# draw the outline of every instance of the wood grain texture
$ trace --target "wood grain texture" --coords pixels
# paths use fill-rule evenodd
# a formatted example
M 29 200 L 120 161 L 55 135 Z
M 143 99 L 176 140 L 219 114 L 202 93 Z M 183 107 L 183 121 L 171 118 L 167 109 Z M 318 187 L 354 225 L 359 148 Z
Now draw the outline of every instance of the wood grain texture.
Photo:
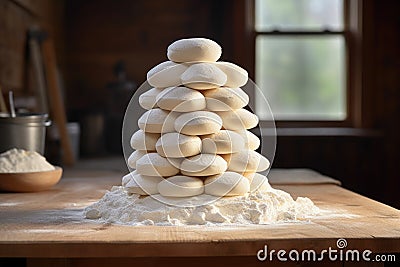
M 0 39 L 0 82 L 2 85 L 4 91 L 6 92 L 11 88 L 18 93 L 22 88 L 24 65 L 24 58 L 27 26 L 32 22 L 32 18 L 23 10 L 10 1 L 0 1 L 0 36 L 2 36 Z
M 178 39 L 190 37 L 206 37 L 214 39 L 225 46 L 218 33 L 228 30 L 220 23 L 224 21 L 218 10 L 224 10 L 226 1 L 198 0 L 187 1 L 183 0 L 158 1 L 150 1 L 140 0 L 134 1 L 124 0 L 120 1 L 94 0 L 86 1 L 66 1 L 66 28 L 68 71 L 67 81 L 69 86 L 68 99 L 70 109 L 100 109 L 106 98 L 105 90 L 108 83 L 114 80 L 113 67 L 120 59 L 126 63 L 127 76 L 139 85 L 146 81 L 146 72 L 160 62 L 167 60 L 166 51 L 169 44 Z M 230 43 L 226 43 L 223 58 L 227 59 Z M 229 24 L 231 33 L 233 27 Z
M 62 168 L 57 167 L 53 170 L 41 172 L 13 173 L 0 173 L 0 191 L 17 192 L 33 192 L 46 190 L 54 185 L 61 179 L 62 173 Z
M 75 161 L 73 153 L 72 148 L 70 137 L 67 130 L 67 120 L 66 111 L 58 78 L 57 72 L 57 68 L 56 57 L 53 42 L 51 39 L 48 39 L 43 42 L 42 47 L 42 51 L 44 64 L 44 68 L 46 73 L 46 78 L 48 90 L 47 92 L 50 106 L 51 115 L 55 122 L 57 126 L 60 137 L 61 144 L 63 151 L 63 163 L 70 166 L 74 164 Z
M 84 177 L 84 173 L 67 178 L 63 178 L 61 182 L 49 191 L 32 194 L 0 194 L 0 257 L 54 257 L 58 258 L 117 257 L 181 257 L 204 256 L 252 256 L 266 244 L 271 248 L 294 249 L 310 249 L 321 250 L 330 246 L 335 247 L 337 238 L 346 238 L 350 248 L 369 249 L 375 252 L 400 252 L 400 211 L 349 191 L 335 185 L 288 185 L 276 187 L 290 192 L 293 197 L 302 196 L 310 197 L 321 209 L 329 210 L 332 215 L 313 218 L 310 222 L 277 224 L 273 225 L 203 227 L 205 226 L 173 226 L 169 227 L 155 226 L 142 226 L 132 227 L 98 223 L 94 221 L 83 219 L 82 208 L 95 201 L 114 185 L 120 184 L 121 174 L 109 172 L 102 175 L 98 172 L 97 177 Z
M 155 257 L 149 258 L 145 257 L 137 258 L 84 258 L 62 259 L 43 259 L 31 258 L 27 260 L 27 267 L 53 267 L 57 266 L 68 267 L 105 267 L 112 266 L 116 267 L 133 266 L 144 266 L 148 267 L 163 266 L 172 266 L 176 267 L 180 266 L 201 267 L 208 266 L 251 267 L 269 266 L 270 262 L 259 262 L 255 256 L 234 256 L 232 257 Z M 366 265 L 347 264 L 342 262 L 333 262 L 328 260 L 321 262 L 280 262 L 276 260 L 273 262 L 273 266 L 282 267 L 314 267 L 323 265 L 325 267 L 343 267 L 352 266 L 354 267 L 361 266 L 365 267 Z M 383 266 L 383 264 L 369 264 L 368 267 Z
M 5 92 L 11 89 L 15 91 L 17 96 L 33 95 L 36 89 L 33 82 L 30 84 L 25 84 L 26 66 L 26 44 L 27 30 L 33 25 L 37 25 L 48 32 L 55 40 L 58 58 L 63 62 L 64 41 L 63 38 L 63 9 L 64 1 L 40 0 L 35 1 L 29 0 L 2 0 L 0 4 L 0 83 L 3 87 Z

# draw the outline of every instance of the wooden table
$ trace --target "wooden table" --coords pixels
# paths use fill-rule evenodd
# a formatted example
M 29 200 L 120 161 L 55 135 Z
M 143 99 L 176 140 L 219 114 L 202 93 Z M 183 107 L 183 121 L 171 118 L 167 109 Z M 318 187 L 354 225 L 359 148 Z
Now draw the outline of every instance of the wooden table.
M 329 247 L 336 249 L 337 238 L 346 238 L 348 249 L 370 250 L 374 253 L 397 253 L 397 262 L 400 260 L 400 211 L 357 194 L 331 183 L 294 184 L 273 186 L 286 191 L 294 197 L 306 196 L 312 199 L 319 208 L 330 211 L 305 223 L 287 223 L 272 225 L 232 227 L 178 226 L 142 226 L 132 227 L 98 223 L 83 218 L 82 208 L 98 200 L 111 186 L 120 184 L 121 175 L 114 172 L 74 172 L 63 178 L 59 184 L 49 191 L 37 193 L 0 193 L 0 258 L 26 258 L 27 266 L 129 266 L 140 263 L 145 266 L 172 265 L 201 266 L 213 264 L 235 266 L 259 266 L 267 264 L 257 260 L 256 253 L 266 245 L 271 249 L 302 250 L 313 249 L 318 252 Z M 325 261 L 330 266 L 343 266 L 349 263 Z M 282 264 L 294 266 L 295 262 L 275 262 L 278 266 Z M 303 262 L 304 266 L 317 266 L 319 263 Z M 382 266 L 376 262 L 372 265 Z

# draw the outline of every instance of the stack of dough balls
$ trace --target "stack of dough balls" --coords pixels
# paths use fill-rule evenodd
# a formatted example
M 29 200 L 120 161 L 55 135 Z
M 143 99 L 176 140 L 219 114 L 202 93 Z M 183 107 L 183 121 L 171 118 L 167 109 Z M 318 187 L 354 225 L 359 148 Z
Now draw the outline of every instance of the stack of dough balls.
M 159 64 L 147 72 L 147 81 L 153 88 L 139 96 L 139 105 L 147 110 L 138 120 L 139 130 L 132 134 L 130 145 L 135 150 L 128 159 L 128 165 L 134 171 L 123 177 L 122 184 L 129 193 L 144 195 L 160 194 L 164 197 L 190 197 L 202 194 L 206 194 L 220 197 L 244 195 L 257 190 L 265 190 L 269 188 L 267 177 L 258 173 L 267 170 L 270 165 L 269 160 L 255 151 L 260 145 L 260 139 L 248 130 L 258 125 L 258 117 L 244 107 L 248 105 L 249 97 L 240 87 L 245 85 L 248 80 L 247 71 L 233 63 L 218 61 L 223 50 L 215 41 L 203 38 L 177 40 L 168 47 L 167 55 L 169 60 Z

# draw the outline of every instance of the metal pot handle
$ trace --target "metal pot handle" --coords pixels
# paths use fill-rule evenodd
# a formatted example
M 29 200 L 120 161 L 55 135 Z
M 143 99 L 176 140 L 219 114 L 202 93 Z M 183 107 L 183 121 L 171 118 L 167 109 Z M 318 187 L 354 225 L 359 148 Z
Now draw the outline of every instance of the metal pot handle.
M 44 122 L 44 126 L 47 127 L 52 125 L 52 121 L 50 120 Z

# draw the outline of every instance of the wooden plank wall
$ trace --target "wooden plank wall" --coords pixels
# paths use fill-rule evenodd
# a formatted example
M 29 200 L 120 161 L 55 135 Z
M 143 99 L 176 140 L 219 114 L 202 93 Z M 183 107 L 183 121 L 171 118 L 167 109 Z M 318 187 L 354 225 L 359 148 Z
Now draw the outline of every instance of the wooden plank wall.
M 98 0 L 87 0 L 83 1 L 67 1 L 67 33 L 68 59 L 69 105 L 70 109 L 96 108 L 103 105 L 106 85 L 114 79 L 112 71 L 113 66 L 119 59 L 125 61 L 129 78 L 133 80 L 139 85 L 145 81 L 147 71 L 162 61 L 167 60 L 166 53 L 167 46 L 174 40 L 186 37 L 199 36 L 206 36 L 221 42 L 224 35 L 220 9 L 224 1 L 202 0 L 187 1 L 183 0 L 154 1 L 140 0 L 133 1 L 125 0 L 116 1 Z M 224 52 L 224 57 L 229 56 L 229 44 L 225 44 L 228 50 Z M 75 95 L 81 95 L 77 99 Z
M 377 200 L 394 205 L 398 205 L 398 203 L 389 199 L 390 192 L 392 191 L 385 183 L 385 179 L 388 179 L 387 165 L 385 158 L 384 140 L 382 136 L 278 136 L 277 143 L 277 148 L 273 167 L 278 168 L 310 168 L 341 181 L 344 187 L 356 192 Z
M 63 39 L 64 5 L 64 0 L 59 0 L 55 1 L 51 0 L 0 0 L 0 84 L 5 91 L 14 90 L 16 96 L 27 95 L 32 95 L 34 91 L 33 84 L 24 82 L 26 73 L 25 68 L 26 63 L 25 56 L 27 30 L 33 25 L 37 25 L 48 32 L 56 42 L 56 49 L 60 64 L 63 65 L 64 43 Z
M 373 58 L 372 65 L 373 70 L 371 74 L 367 76 L 367 83 L 371 87 L 371 91 L 375 93 L 370 99 L 369 113 L 378 113 L 375 117 L 374 126 L 383 130 L 385 139 L 382 145 L 384 149 L 384 154 L 370 155 L 375 158 L 384 156 L 385 164 L 381 166 L 387 170 L 387 175 L 383 177 L 377 177 L 379 181 L 385 184 L 385 190 L 383 193 L 389 200 L 388 202 L 400 209 L 400 198 L 399 194 L 400 186 L 400 176 L 399 172 L 400 154 L 400 58 L 400 2 L 395 0 L 387 1 L 381 1 L 375 0 L 371 5 L 374 23 L 371 32 L 373 43 L 367 52 Z

